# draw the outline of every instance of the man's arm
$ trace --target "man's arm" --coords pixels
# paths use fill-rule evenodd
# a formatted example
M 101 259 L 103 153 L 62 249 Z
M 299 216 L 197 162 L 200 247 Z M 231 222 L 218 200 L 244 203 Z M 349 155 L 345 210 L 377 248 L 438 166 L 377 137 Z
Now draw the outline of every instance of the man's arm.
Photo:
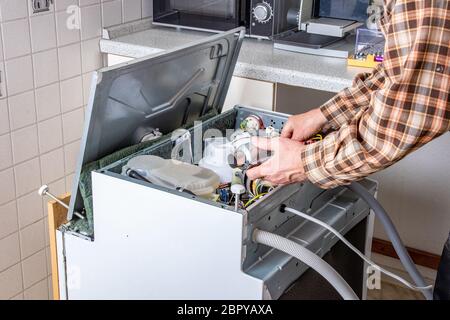
M 449 98 L 450 77 L 449 73 L 450 32 L 447 26 L 449 19 L 449 2 L 414 2 L 400 0 L 396 2 L 391 20 L 387 40 L 386 59 L 384 63 L 386 78 L 383 88 L 374 92 L 367 108 L 361 109 L 349 123 L 341 126 L 340 130 L 329 135 L 323 142 L 306 147 L 301 156 L 304 170 L 310 180 L 324 188 L 330 188 L 357 180 L 389 166 L 449 130 L 450 113 Z M 404 23 L 412 19 L 412 23 Z M 414 28 L 407 29 L 408 25 Z
M 326 103 L 320 108 L 314 109 L 308 112 L 290 117 L 283 129 L 281 136 L 284 138 L 289 138 L 298 141 L 306 141 L 314 135 L 323 129 L 328 125 L 338 130 L 342 125 L 349 123 L 355 116 L 362 107 L 367 106 L 374 91 L 380 89 L 384 83 L 385 79 L 383 67 L 380 65 L 370 73 L 363 73 L 358 75 L 355 79 L 352 87 L 342 91 Z M 301 126 L 297 125 L 301 122 Z
M 329 119 L 341 125 L 339 131 L 330 134 L 322 141 L 314 145 L 304 146 L 299 142 L 286 142 L 286 137 L 281 138 L 275 152 L 277 158 L 247 172 L 250 178 L 263 177 L 275 183 L 286 184 L 301 181 L 306 173 L 307 179 L 323 188 L 330 188 L 351 183 L 391 165 L 450 129 L 450 99 L 449 95 L 450 81 L 450 32 L 448 25 L 450 18 L 450 1 L 419 1 L 397 0 L 390 3 L 394 4 L 387 27 L 385 60 L 383 71 L 385 75 L 383 87 L 373 92 L 367 106 L 352 109 L 353 118 L 349 121 L 350 113 L 344 112 L 349 117 L 342 117 L 342 112 L 338 112 Z M 298 122 L 293 127 L 302 127 L 302 123 Z M 293 160 L 297 159 L 300 164 L 296 167 Z M 338 117 L 344 121 L 335 121 Z
M 386 113 L 399 118 L 407 118 L 407 122 L 398 122 L 378 117 L 372 107 L 369 111 L 364 112 L 348 125 L 343 126 L 340 130 L 329 135 L 322 142 L 312 145 L 306 146 L 301 155 L 303 169 L 308 179 L 313 183 L 325 189 L 332 188 L 342 185 L 348 184 L 388 167 L 402 159 L 410 153 L 446 132 L 450 130 L 449 122 L 450 111 L 441 111 L 439 116 L 435 113 L 427 115 L 415 111 L 410 115 L 400 112 L 394 107 Z M 417 127 L 416 123 L 421 123 Z
M 352 87 L 343 90 L 330 100 L 320 107 L 321 112 L 325 116 L 329 123 L 334 129 L 338 129 L 342 126 L 349 123 L 361 109 L 363 107 L 368 105 L 371 99 L 373 92 L 380 89 L 384 85 L 385 79 L 384 67 L 383 64 L 379 64 L 371 73 L 362 73 L 357 75 L 353 82 Z
M 364 73 L 357 75 L 353 82 L 352 87 L 345 89 L 339 93 L 333 98 L 322 106 L 320 109 L 322 113 L 327 119 L 330 125 L 335 129 L 339 129 L 342 125 L 347 124 L 352 120 L 361 109 L 361 107 L 366 107 L 369 103 L 374 92 L 382 88 L 386 80 L 386 74 L 384 64 L 380 64 L 370 73 Z M 382 18 L 379 23 L 379 26 L 385 36 L 389 33 L 389 26 L 396 0 L 385 0 L 384 13 Z

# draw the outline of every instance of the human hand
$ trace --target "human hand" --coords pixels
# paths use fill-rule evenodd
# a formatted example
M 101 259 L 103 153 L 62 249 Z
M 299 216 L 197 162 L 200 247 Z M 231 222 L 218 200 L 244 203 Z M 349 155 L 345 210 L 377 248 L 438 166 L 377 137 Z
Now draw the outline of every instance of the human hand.
M 282 138 L 287 138 L 302 142 L 306 141 L 321 130 L 327 124 L 327 120 L 319 108 L 310 111 L 306 113 L 290 117 L 288 121 L 285 125 L 281 135 Z
M 249 179 L 253 180 L 261 178 L 275 185 L 286 185 L 305 181 L 307 178 L 304 172 L 301 160 L 301 154 L 305 147 L 304 143 L 285 138 L 275 138 L 271 139 L 254 137 L 252 140 L 252 144 L 259 149 L 273 152 L 272 153 L 272 157 L 268 160 L 259 166 L 251 169 L 246 172 Z

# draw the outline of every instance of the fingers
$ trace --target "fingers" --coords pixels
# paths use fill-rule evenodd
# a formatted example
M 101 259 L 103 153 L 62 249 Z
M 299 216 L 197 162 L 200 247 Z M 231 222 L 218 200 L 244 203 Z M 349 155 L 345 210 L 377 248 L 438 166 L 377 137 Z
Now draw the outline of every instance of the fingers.
M 260 178 L 264 178 L 266 176 L 273 174 L 273 170 L 272 167 L 271 162 L 270 160 L 257 167 L 251 169 L 247 171 L 247 177 L 251 180 L 255 180 Z
M 283 138 L 291 139 L 297 141 L 303 141 L 305 137 L 304 136 L 304 130 L 298 128 L 298 121 L 294 121 L 292 117 L 284 127 L 282 131 L 281 136 Z
M 292 121 L 288 121 L 284 127 L 282 131 L 281 136 L 283 138 L 291 138 L 294 132 L 294 128 L 291 122 Z
M 269 138 L 253 137 L 251 141 L 253 146 L 254 146 L 259 149 L 263 150 L 270 151 L 274 150 L 274 145 L 275 147 L 274 140 L 276 139 Z
M 309 137 L 306 137 L 303 131 L 298 130 L 293 133 L 291 138 L 292 140 L 302 142 L 308 140 Z

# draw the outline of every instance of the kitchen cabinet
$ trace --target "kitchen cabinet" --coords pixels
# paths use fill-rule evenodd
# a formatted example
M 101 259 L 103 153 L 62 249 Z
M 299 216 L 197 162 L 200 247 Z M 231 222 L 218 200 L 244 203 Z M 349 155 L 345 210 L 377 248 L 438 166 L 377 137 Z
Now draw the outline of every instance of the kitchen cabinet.
M 295 86 L 277 83 L 275 87 L 275 91 L 274 110 L 278 112 L 289 114 L 298 114 L 303 113 L 320 106 L 336 95 L 337 93 Z

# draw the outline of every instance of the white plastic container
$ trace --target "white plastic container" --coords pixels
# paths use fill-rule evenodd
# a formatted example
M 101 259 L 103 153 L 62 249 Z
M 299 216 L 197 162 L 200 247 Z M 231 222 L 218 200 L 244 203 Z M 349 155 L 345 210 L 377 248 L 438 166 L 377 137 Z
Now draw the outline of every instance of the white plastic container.
M 156 156 L 139 156 L 130 160 L 127 165 L 122 169 L 124 174 L 130 169 L 136 171 L 151 182 L 157 185 L 173 189 L 180 188 L 187 190 L 198 196 L 206 197 L 214 193 L 218 187 L 220 182 L 219 176 L 211 170 L 197 166 L 171 159 L 167 160 Z
M 213 138 L 205 140 L 205 147 L 204 158 L 199 161 L 199 166 L 214 171 L 220 178 L 220 183 L 230 183 L 233 178 L 233 169 L 229 163 L 229 156 L 233 155 L 234 149 L 233 147 L 226 138 Z

